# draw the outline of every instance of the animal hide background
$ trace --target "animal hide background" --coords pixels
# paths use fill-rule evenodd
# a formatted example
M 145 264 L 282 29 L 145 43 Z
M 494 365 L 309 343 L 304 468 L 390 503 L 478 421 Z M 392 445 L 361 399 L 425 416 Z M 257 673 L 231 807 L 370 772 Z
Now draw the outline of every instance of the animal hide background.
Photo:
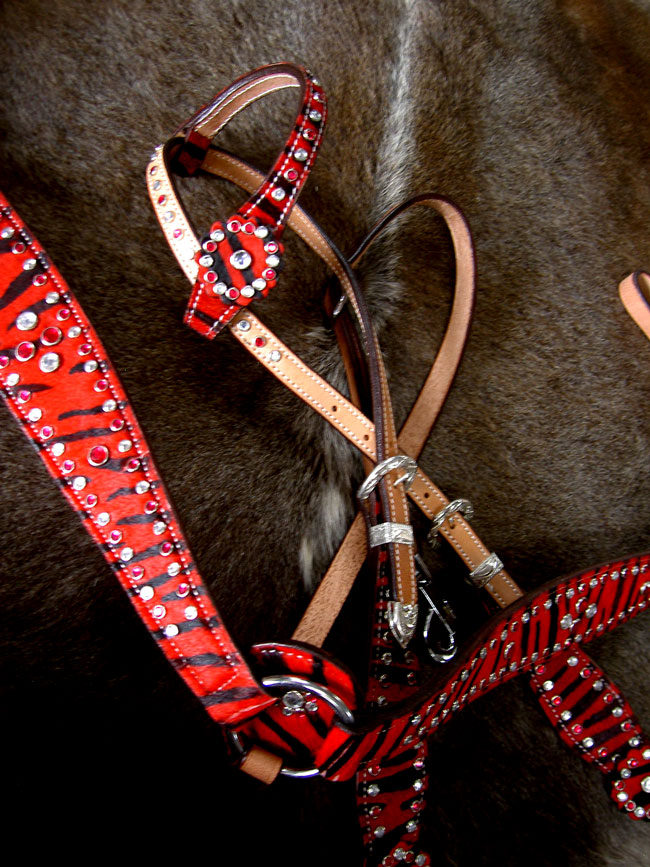
M 98 330 L 129 393 L 220 611 L 242 650 L 257 641 L 288 638 L 349 521 L 362 468 L 352 451 L 249 358 L 226 334 L 209 344 L 181 324 L 189 289 L 153 217 L 142 176 L 150 151 L 211 96 L 246 70 L 284 58 L 306 65 L 322 80 L 331 105 L 324 146 L 301 202 L 349 254 L 382 211 L 410 194 L 433 190 L 454 198 L 469 217 L 477 245 L 479 291 L 475 321 L 460 374 L 420 464 L 449 496 L 469 496 L 476 510 L 474 526 L 524 589 L 613 557 L 650 548 L 650 346 L 619 305 L 616 284 L 635 267 L 650 267 L 650 66 L 650 4 L 641 0 L 382 0 L 181 2 L 28 0 L 2 4 L 0 21 L 2 117 L 0 186 L 62 271 Z M 48 817 L 60 823 L 50 847 L 118 845 L 135 830 L 153 858 L 180 842 L 190 856 L 235 863 L 359 864 L 361 857 L 351 785 L 281 780 L 268 790 L 230 768 L 220 733 L 159 653 L 106 565 L 4 407 L 0 414 L 0 553 L 5 746 L 4 789 L 35 830 Z M 424 843 L 438 864 L 569 865 L 650 865 L 650 831 L 616 812 L 597 773 L 569 754 L 544 721 L 528 685 L 517 679 L 473 704 L 434 737 Z M 454 273 L 448 237 L 430 212 L 403 221 L 364 265 L 364 280 L 388 365 L 399 425 L 419 389 L 446 321 Z M 340 387 L 343 373 L 321 307 L 326 270 L 293 237 L 280 287 L 258 312 L 295 350 Z M 643 724 L 650 730 L 648 615 L 591 645 L 594 656 L 625 691 Z M 292 120 L 292 98 L 271 97 L 243 113 L 219 142 L 266 170 Z M 243 197 L 219 181 L 191 181 L 184 186 L 197 226 L 227 215 Z M 359 592 L 330 645 L 344 656 L 343 637 L 366 621 Z M 440 580 L 463 581 L 454 554 L 427 555 Z

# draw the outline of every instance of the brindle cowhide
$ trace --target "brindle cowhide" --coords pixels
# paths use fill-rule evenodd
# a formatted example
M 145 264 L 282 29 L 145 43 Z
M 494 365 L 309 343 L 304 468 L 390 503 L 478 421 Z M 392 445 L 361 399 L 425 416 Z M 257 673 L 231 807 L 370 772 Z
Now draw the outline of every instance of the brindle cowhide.
M 215 92 L 248 69 L 285 58 L 306 65 L 319 76 L 331 100 L 324 148 L 301 201 L 348 253 L 382 211 L 410 194 L 434 189 L 458 201 L 471 222 L 477 245 L 479 292 L 472 334 L 456 384 L 421 463 L 449 496 L 470 496 L 476 511 L 474 526 L 524 588 L 615 556 L 650 548 L 650 346 L 619 305 L 616 283 L 632 269 L 650 265 L 650 6 L 641 0 L 406 0 L 311 2 L 28 0 L 1 4 L 2 126 L 0 185 L 68 279 L 111 353 L 151 442 L 203 573 L 239 645 L 288 637 L 351 517 L 361 466 L 346 444 L 253 362 L 226 333 L 210 344 L 181 325 L 189 287 L 167 248 L 147 201 L 142 171 L 152 148 Z M 5 734 L 3 788 L 35 826 L 51 814 L 92 832 L 95 848 L 137 829 L 155 860 L 175 839 L 188 845 L 187 857 L 239 864 L 357 865 L 361 859 L 351 786 L 282 780 L 268 790 L 229 767 L 222 738 L 146 634 L 110 571 L 4 408 L 0 414 L 1 604 Z M 619 814 L 604 792 L 600 774 L 570 754 L 546 725 L 528 686 L 519 679 L 475 703 L 432 740 L 432 777 L 423 840 L 440 865 L 642 865 L 650 863 L 649 829 Z M 395 230 L 364 266 L 364 280 L 384 348 L 399 420 L 403 418 L 427 369 L 447 315 L 453 271 L 448 239 L 430 212 L 408 219 L 409 235 Z M 320 308 L 326 271 L 293 237 L 280 289 L 257 312 L 307 360 L 340 387 L 342 371 Z M 650 728 L 648 619 L 645 615 L 593 645 L 593 655 L 624 688 L 646 728 Z M 263 168 L 268 167 L 292 120 L 292 98 L 271 97 L 237 118 L 222 143 Z M 219 182 L 193 181 L 186 189 L 197 224 L 225 215 L 241 196 Z M 344 656 L 344 637 L 365 622 L 359 593 L 331 645 Z M 455 557 L 445 551 L 428 559 L 441 580 L 462 581 Z

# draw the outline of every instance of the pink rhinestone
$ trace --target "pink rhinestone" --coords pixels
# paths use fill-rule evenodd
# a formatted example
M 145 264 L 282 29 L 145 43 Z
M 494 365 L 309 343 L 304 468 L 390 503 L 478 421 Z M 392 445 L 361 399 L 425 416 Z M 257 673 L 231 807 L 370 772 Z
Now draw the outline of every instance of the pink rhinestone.
M 48 279 L 46 274 L 38 274 L 34 276 L 32 283 L 36 286 L 42 286 L 46 284 Z
M 97 496 L 93 494 L 89 494 L 86 498 L 86 505 L 89 507 L 93 507 L 97 504 L 98 500 Z
M 89 354 L 91 352 L 92 348 L 90 344 L 86 343 L 80 345 L 78 349 L 78 353 L 80 356 L 84 356 Z
M 298 171 L 294 169 L 290 169 L 285 172 L 285 177 L 288 181 L 292 182 L 296 181 L 299 175 Z
M 190 587 L 188 583 L 179 584 L 176 592 L 178 597 L 182 598 L 186 597 L 190 591 Z
M 92 466 L 96 467 L 101 466 L 107 462 L 109 458 L 109 449 L 104 445 L 99 445 L 90 449 L 88 456 L 88 463 Z
M 279 249 L 278 243 L 274 241 L 269 241 L 264 247 L 265 252 L 271 254 L 277 253 Z
M 622 791 L 625 787 L 625 783 L 621 780 L 620 780 L 615 783 L 614 788 L 618 791 Z
M 216 283 L 218 278 L 216 272 L 210 270 L 205 273 L 205 278 L 206 282 L 211 283 Z
M 19 391 L 17 396 L 19 401 L 22 403 L 28 402 L 31 397 L 31 392 L 25 389 Z
M 621 729 L 625 732 L 629 732 L 629 731 L 633 730 L 634 727 L 632 722 L 630 721 L 626 721 L 621 725 Z
M 10 361 L 9 357 L 5 355 L 0 355 L 0 369 L 7 367 Z
M 535 669 L 535 674 L 540 675 L 544 674 L 545 670 L 546 670 L 544 665 L 537 665 Z
M 316 131 L 310 128 L 306 128 L 302 134 L 304 139 L 311 142 L 315 140 L 316 136 Z
M 254 342 L 256 347 L 262 347 L 264 346 L 266 342 L 265 338 L 261 337 L 257 337 Z
M 118 418 L 111 421 L 110 426 L 111 431 L 117 432 L 124 428 L 124 421 Z
M 636 804 L 635 802 L 630 800 L 625 805 L 625 809 L 631 812 L 636 809 Z
M 559 696 L 554 696 L 551 700 L 551 704 L 554 706 L 559 706 L 562 702 L 562 698 Z
M 70 309 L 64 308 L 60 309 L 57 314 L 57 319 L 60 321 L 65 321 L 69 319 L 71 315 Z
M 151 500 L 146 503 L 144 509 L 146 514 L 151 514 L 157 511 L 158 506 L 155 501 Z
M 16 346 L 15 353 L 16 359 L 22 362 L 30 360 L 34 356 L 36 349 L 34 344 L 29 341 L 23 341 Z
M 168 556 L 173 550 L 173 544 L 168 541 L 161 543 L 160 549 L 160 553 L 164 556 Z
M 240 232 L 241 227 L 241 222 L 236 219 L 232 219 L 227 225 L 228 230 L 234 233 Z
M 180 228 L 175 228 L 173 232 L 173 237 L 177 239 L 183 236 L 183 230 Z
M 150 175 L 154 175 L 157 173 L 158 167 L 155 165 L 154 164 L 149 170 Z
M 580 724 L 576 724 L 571 727 L 571 730 L 574 734 L 578 735 L 582 734 L 583 730 L 583 728 Z
M 135 565 L 132 569 L 131 573 L 134 579 L 139 580 L 144 576 L 144 567 Z
M 26 248 L 24 243 L 20 242 L 16 242 L 12 247 L 12 251 L 13 253 L 18 254 L 24 252 Z
M 247 234 L 253 234 L 256 228 L 255 224 L 251 221 L 245 223 L 243 227 L 243 231 Z
M 165 195 L 160 195 L 158 198 L 157 202 L 161 205 L 165 203 L 166 201 L 167 200 Z
M 53 427 L 49 426 L 44 426 L 41 430 L 41 437 L 44 439 L 48 439 L 52 437 L 54 433 Z
M 75 467 L 75 463 L 70 460 L 65 460 L 62 464 L 62 471 L 67 474 L 73 471 Z
M 276 279 L 276 273 L 274 269 L 269 268 L 262 271 L 262 276 L 265 280 L 270 281 Z
M 235 300 L 239 297 L 240 293 L 238 289 L 234 287 L 231 287 L 231 288 L 227 290 L 226 294 L 229 299 L 231 300 Z
M 108 382 L 104 379 L 100 379 L 95 383 L 94 387 L 95 391 L 101 392 L 107 390 L 108 386 Z
M 125 468 L 128 472 L 132 472 L 140 468 L 140 461 L 136 458 L 132 458 L 125 463 Z
M 211 240 L 207 240 L 203 245 L 203 251 L 210 253 L 214 252 L 217 248 L 217 244 Z
M 374 818 L 378 816 L 382 811 L 382 807 L 378 805 L 373 805 L 368 811 L 368 815 L 372 818 Z
M 410 808 L 412 812 L 416 813 L 422 810 L 423 808 L 423 802 L 421 801 L 415 801 L 411 804 Z
M 60 329 L 54 326 L 50 326 L 44 330 L 41 336 L 41 342 L 46 346 L 52 346 L 58 344 L 62 338 L 62 333 Z
M 633 768 L 638 767 L 639 763 L 638 759 L 634 758 L 630 758 L 627 762 L 628 767 Z
M 165 617 L 166 611 L 165 606 L 161 605 L 162 604 L 158 604 L 153 607 L 152 612 L 153 617 L 157 619 L 161 619 Z
M 603 697 L 603 702 L 607 704 L 613 703 L 614 699 L 614 695 L 610 693 L 606 693 Z

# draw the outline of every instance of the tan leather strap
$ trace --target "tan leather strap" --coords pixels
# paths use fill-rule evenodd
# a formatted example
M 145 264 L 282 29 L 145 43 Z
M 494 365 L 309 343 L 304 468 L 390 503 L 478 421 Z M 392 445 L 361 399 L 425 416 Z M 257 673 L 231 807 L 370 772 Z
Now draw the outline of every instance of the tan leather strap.
M 631 274 L 619 284 L 619 293 L 623 304 L 628 313 L 645 334 L 650 340 L 650 274 L 642 271 L 636 271 Z

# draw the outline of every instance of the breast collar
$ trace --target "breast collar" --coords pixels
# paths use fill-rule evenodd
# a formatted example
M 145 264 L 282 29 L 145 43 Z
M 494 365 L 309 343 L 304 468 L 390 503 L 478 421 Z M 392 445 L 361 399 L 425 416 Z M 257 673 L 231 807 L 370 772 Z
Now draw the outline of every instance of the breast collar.
M 98 337 L 63 278 L 6 200 L 0 196 L 0 384 L 7 404 L 109 564 L 154 640 L 209 714 L 230 733 L 234 754 L 243 770 L 268 783 L 280 774 L 299 777 L 317 774 L 336 782 L 356 777 L 358 810 L 368 864 L 432 863 L 419 846 L 419 816 L 429 782 L 426 772 L 427 736 L 479 696 L 520 673 L 526 673 L 544 711 L 564 742 L 607 776 L 612 798 L 633 820 L 650 818 L 650 743 L 620 691 L 585 652 L 582 646 L 645 609 L 650 596 L 649 553 L 628 557 L 553 582 L 525 595 L 470 526 L 471 506 L 466 500 L 448 500 L 416 463 L 460 362 L 473 307 L 475 272 L 471 234 L 459 209 L 443 197 L 425 194 L 402 204 L 381 220 L 349 262 L 295 201 L 316 157 L 327 119 L 326 99 L 318 82 L 300 67 L 284 63 L 258 69 L 232 83 L 155 151 L 147 169 L 148 190 L 166 239 L 193 287 L 184 321 L 210 340 L 224 329 L 360 451 L 368 474 L 359 492 L 360 510 L 290 643 L 255 644 L 245 659 L 231 638 L 200 575 L 132 407 Z M 457 258 L 456 292 L 447 331 L 429 376 L 401 432 L 396 433 L 382 356 L 352 268 L 382 230 L 408 208 L 430 206 L 447 222 Z M 344 292 L 332 300 L 333 322 L 347 371 L 351 397 L 347 399 L 297 357 L 251 312 L 250 303 L 264 298 L 275 288 L 283 257 L 282 232 L 288 224 L 327 262 Z M 427 605 L 419 620 L 428 628 L 439 612 L 418 575 L 408 499 L 432 522 L 433 533 L 449 542 L 468 567 L 468 580 L 495 600 L 500 609 L 457 654 L 450 628 L 448 647 L 430 651 L 440 665 L 424 664 L 411 649 L 418 620 L 418 592 Z M 288 87 L 300 89 L 300 110 L 286 146 L 267 177 L 211 143 L 228 121 L 260 96 Z M 366 556 L 370 556 L 376 575 L 368 681 L 362 694 L 347 669 L 320 648 Z M 199 170 L 230 179 L 253 195 L 229 220 L 216 222 L 199 240 L 178 198 L 172 174 L 194 175 Z M 650 336 L 650 311 L 644 292 L 650 278 L 638 273 L 625 280 L 620 291 L 627 308 Z

